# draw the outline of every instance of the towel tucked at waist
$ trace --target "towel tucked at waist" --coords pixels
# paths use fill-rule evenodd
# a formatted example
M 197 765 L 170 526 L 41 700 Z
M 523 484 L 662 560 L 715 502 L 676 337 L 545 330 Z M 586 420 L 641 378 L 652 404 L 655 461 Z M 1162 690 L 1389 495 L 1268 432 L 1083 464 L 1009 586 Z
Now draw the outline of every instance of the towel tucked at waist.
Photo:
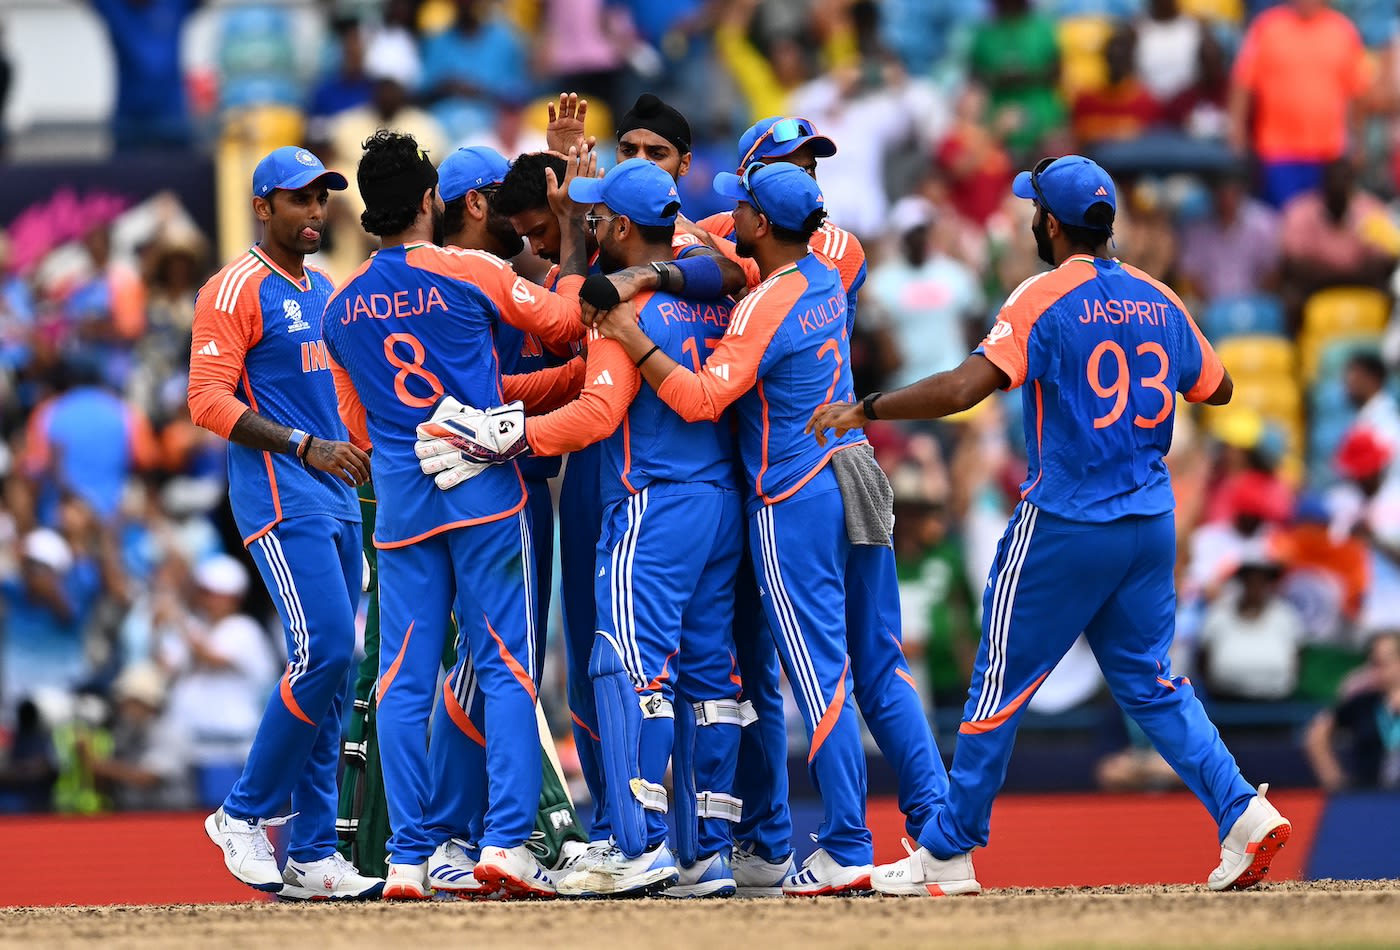
M 843 498 L 848 539 L 852 544 L 890 547 L 894 521 L 893 510 L 893 491 L 888 478 L 875 460 L 873 449 L 868 443 L 860 443 L 836 452 L 831 458 L 831 466 Z

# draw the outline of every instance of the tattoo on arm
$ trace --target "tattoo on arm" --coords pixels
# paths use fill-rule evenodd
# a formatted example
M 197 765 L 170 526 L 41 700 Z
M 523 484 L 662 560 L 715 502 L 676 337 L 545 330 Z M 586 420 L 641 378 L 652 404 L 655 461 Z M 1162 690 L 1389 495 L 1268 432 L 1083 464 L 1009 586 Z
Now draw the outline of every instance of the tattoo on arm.
M 275 453 L 288 453 L 292 429 L 274 422 L 249 409 L 236 422 L 230 434 L 230 441 L 252 448 Z
M 575 276 L 586 276 L 589 269 L 588 256 L 582 219 L 561 220 L 561 244 L 560 277 Z

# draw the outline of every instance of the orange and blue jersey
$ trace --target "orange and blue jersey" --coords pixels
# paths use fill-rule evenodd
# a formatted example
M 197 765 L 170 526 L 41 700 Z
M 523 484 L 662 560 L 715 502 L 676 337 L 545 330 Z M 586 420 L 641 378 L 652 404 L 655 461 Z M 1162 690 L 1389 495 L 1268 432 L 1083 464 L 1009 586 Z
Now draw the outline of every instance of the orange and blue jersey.
M 505 322 L 499 322 L 495 327 L 496 347 L 502 375 L 523 375 L 562 365 L 565 361 L 545 347 L 538 334 L 520 329 Z M 561 468 L 561 460 L 557 458 L 519 458 L 520 471 L 528 481 L 542 481 L 558 475 Z
M 379 491 L 375 544 L 382 549 L 407 545 L 452 528 L 496 521 L 517 513 L 526 502 L 518 465 L 491 466 L 462 490 L 443 492 L 421 474 L 414 450 L 417 425 L 427 419 L 445 394 L 471 406 L 492 406 L 503 402 L 501 374 L 492 331 L 499 321 L 536 334 L 546 345 L 563 346 L 582 334 L 577 298 L 552 294 L 518 276 L 508 263 L 483 251 L 446 249 L 427 244 L 410 244 L 377 251 L 329 301 L 323 325 L 341 411 L 353 439 L 362 446 L 373 445 L 372 472 Z M 576 294 L 582 278 L 560 280 L 561 287 Z
M 1125 517 L 1163 514 L 1176 508 L 1164 458 L 1171 445 L 1177 392 L 1193 403 L 1210 397 L 1223 379 L 1224 367 L 1175 292 L 1141 270 L 1114 260 L 1078 255 L 1020 285 L 1006 301 L 993 328 L 976 350 L 1007 374 L 1010 388 L 1022 388 L 1029 467 L 1021 496 L 1045 511 L 1071 521 L 1106 522 Z
M 854 234 L 825 221 L 813 234 L 809 242 L 810 249 L 831 261 L 839 272 L 848 297 L 847 333 L 853 329 L 856 316 L 859 292 L 867 277 L 866 257 L 862 244 Z M 697 222 L 697 226 L 718 238 L 721 252 L 744 268 L 751 290 L 763 281 L 753 259 L 739 256 L 733 242 L 735 228 L 732 211 L 709 216 Z
M 271 420 L 327 440 L 346 440 L 346 429 L 337 413 L 336 394 L 322 332 L 322 315 L 334 289 L 329 276 L 309 265 L 302 279 L 291 276 L 255 247 L 214 275 L 197 294 L 192 334 L 189 404 L 193 422 L 229 439 L 236 422 L 250 408 Z M 268 452 L 231 443 L 228 458 L 230 503 L 245 546 L 268 532 L 288 516 L 322 515 L 357 523 L 361 520 L 356 492 L 332 475 L 303 466 L 293 454 Z
M 687 421 L 718 421 L 729 406 L 739 401 L 739 453 L 756 501 L 768 506 L 790 497 L 822 470 L 836 451 L 864 440 L 862 430 L 853 430 L 821 447 L 804 429 L 813 411 L 824 403 L 854 399 L 849 353 L 846 291 L 837 268 L 824 257 L 812 253 L 773 274 L 740 302 L 733 312 L 728 329 L 696 373 L 686 368 L 684 360 L 663 382 L 656 394 Z

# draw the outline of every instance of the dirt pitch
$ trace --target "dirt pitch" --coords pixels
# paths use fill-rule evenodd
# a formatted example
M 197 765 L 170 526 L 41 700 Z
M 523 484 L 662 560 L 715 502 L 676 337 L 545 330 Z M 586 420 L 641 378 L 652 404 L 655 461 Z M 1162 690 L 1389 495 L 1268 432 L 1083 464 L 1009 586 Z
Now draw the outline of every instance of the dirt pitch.
M 0 947 L 236 947 L 330 948 L 468 946 L 488 948 L 529 947 L 562 950 L 640 946 L 652 948 L 746 948 L 869 947 L 884 950 L 907 947 L 1227 947 L 1231 948 L 1400 947 L 1400 882 L 1282 882 L 1239 894 L 1216 895 L 1195 886 L 990 891 L 980 897 L 931 900 L 877 898 L 816 901 L 671 902 L 657 899 L 622 903 L 475 904 L 445 901 L 421 905 L 299 905 L 295 904 L 187 905 L 0 909 Z

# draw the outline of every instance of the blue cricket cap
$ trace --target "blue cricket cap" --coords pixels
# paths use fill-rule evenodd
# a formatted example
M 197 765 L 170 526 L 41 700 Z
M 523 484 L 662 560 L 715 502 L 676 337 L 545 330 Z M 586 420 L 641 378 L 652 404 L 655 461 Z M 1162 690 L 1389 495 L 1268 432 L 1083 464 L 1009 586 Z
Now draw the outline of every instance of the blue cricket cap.
M 637 224 L 645 226 L 661 226 L 674 223 L 680 208 L 680 200 L 675 181 L 670 174 L 649 160 L 634 157 L 612 168 L 600 179 L 577 178 L 569 184 L 569 197 L 583 204 L 603 204 L 617 214 L 624 215 Z
M 483 146 L 460 148 L 448 155 L 438 167 L 440 193 L 444 202 L 450 202 L 462 197 L 470 191 L 501 183 L 509 170 L 509 162 L 496 150 Z
M 813 212 L 824 209 L 824 197 L 816 180 L 796 165 L 783 163 L 768 165 L 752 165 L 742 176 L 725 172 L 715 175 L 714 190 L 723 197 L 751 204 L 775 224 L 799 232 Z
M 305 148 L 294 146 L 286 146 L 274 150 L 262 159 L 255 168 L 252 180 L 254 197 L 266 197 L 273 189 L 296 190 L 324 178 L 328 190 L 345 190 L 348 185 L 347 179 L 340 173 L 326 169 L 319 158 Z
M 1116 195 L 1114 183 L 1106 171 L 1090 159 L 1076 155 L 1068 155 L 1055 159 L 1043 159 L 1033 171 L 1017 173 L 1011 189 L 1017 197 L 1036 201 L 1064 224 L 1077 227 L 1096 228 L 1085 221 L 1088 208 L 1103 201 L 1116 211 Z
M 763 161 L 784 157 L 811 142 L 816 158 L 825 158 L 836 154 L 837 148 L 833 140 L 819 133 L 810 121 L 801 117 L 772 116 L 761 120 L 749 128 L 739 139 L 739 161 L 738 170 L 742 173 L 753 161 Z

